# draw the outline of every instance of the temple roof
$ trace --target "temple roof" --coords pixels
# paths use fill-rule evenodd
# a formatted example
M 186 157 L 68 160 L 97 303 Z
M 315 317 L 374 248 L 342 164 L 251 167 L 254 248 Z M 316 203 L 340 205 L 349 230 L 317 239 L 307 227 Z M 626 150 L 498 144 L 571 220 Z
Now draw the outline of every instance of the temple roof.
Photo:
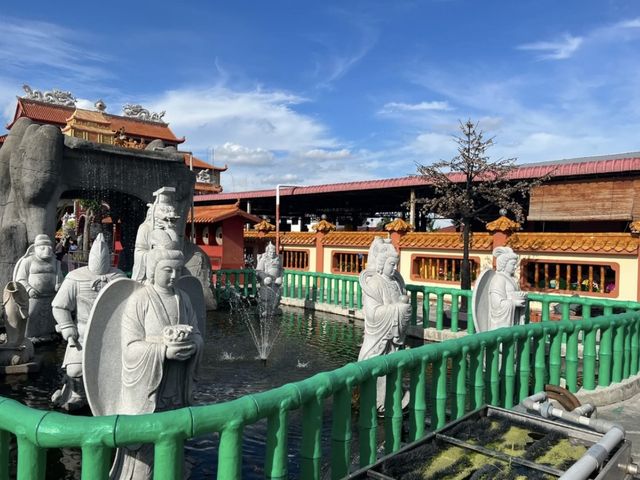
M 10 129 L 18 118 L 25 117 L 29 118 L 36 122 L 56 125 L 62 128 L 67 124 L 67 120 L 76 112 L 76 107 L 65 106 L 19 97 L 13 121 L 6 127 Z M 111 123 L 111 127 L 115 132 L 124 127 L 125 133 L 130 136 L 143 138 L 147 140 L 159 139 L 175 145 L 185 142 L 184 138 L 177 138 L 166 123 L 150 121 L 104 113 L 104 117 Z
M 637 254 L 640 241 L 637 237 L 627 233 L 539 233 L 519 232 L 511 235 L 506 244 L 518 252 L 537 251 L 561 252 L 602 253 Z
M 229 166 L 225 165 L 224 167 L 218 167 L 210 164 L 188 153 L 184 154 L 185 163 L 188 167 L 191 161 L 194 168 L 203 169 L 207 169 L 215 171 L 219 171 L 222 172 L 227 170 Z M 190 158 L 191 155 L 191 160 Z
M 249 222 L 256 223 L 261 220 L 257 217 L 250 214 L 239 208 L 238 204 L 229 204 L 225 205 L 206 206 L 194 207 L 194 223 L 212 223 L 221 221 L 234 216 L 240 216 Z M 191 214 L 189 211 L 187 222 L 191 222 Z

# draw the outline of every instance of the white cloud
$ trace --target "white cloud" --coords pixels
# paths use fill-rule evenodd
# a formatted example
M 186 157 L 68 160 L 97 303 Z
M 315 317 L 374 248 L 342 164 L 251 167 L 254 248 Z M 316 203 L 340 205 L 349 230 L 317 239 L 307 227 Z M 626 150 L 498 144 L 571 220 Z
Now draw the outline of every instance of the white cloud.
M 273 162 L 275 157 L 273 153 L 267 150 L 260 148 L 250 148 L 228 142 L 214 149 L 215 160 L 216 164 L 224 163 L 232 167 L 238 165 L 267 165 Z
M 387 102 L 382 108 L 379 113 L 408 112 L 437 111 L 446 111 L 451 110 L 451 108 L 447 101 L 434 101 L 428 102 L 424 101 L 419 103 L 411 104 L 400 102 Z
M 272 151 L 303 151 L 315 148 L 334 148 L 340 145 L 330 136 L 326 126 L 313 118 L 295 111 L 294 106 L 307 101 L 304 97 L 283 91 L 258 89 L 246 91 L 233 90 L 224 86 L 214 86 L 207 88 L 189 88 L 167 91 L 150 102 L 153 111 L 167 110 L 165 120 L 169 121 L 172 129 L 188 139 L 185 147 L 197 151 L 205 151 L 213 146 L 228 143 L 240 145 L 252 149 L 260 148 Z
M 540 52 L 539 58 L 545 60 L 560 60 L 569 58 L 579 49 L 583 42 L 583 37 L 575 37 L 569 34 L 564 34 L 562 38 L 556 41 L 543 41 L 526 44 L 516 47 L 521 50 Z
M 334 150 L 332 151 L 321 149 L 313 149 L 308 151 L 303 154 L 304 157 L 317 160 L 332 159 L 342 159 L 351 157 L 351 152 L 347 149 Z
M 616 25 L 622 28 L 640 28 L 640 18 L 637 18 L 621 22 Z
M 407 151 L 418 157 L 428 156 L 428 160 L 434 160 L 447 159 L 455 155 L 456 147 L 452 136 L 434 132 L 426 132 L 417 136 L 407 147 Z M 421 161 L 421 163 L 425 163 L 427 159 Z
M 103 78 L 109 75 L 107 70 L 104 66 L 110 57 L 94 53 L 96 49 L 87 47 L 88 40 L 80 29 L 70 30 L 48 22 L 33 21 L 23 18 L 19 19 L 4 16 L 0 18 L 0 62 L 3 66 L 4 72 L 22 73 L 34 68 L 43 69 L 42 76 L 50 75 L 54 78 L 59 78 L 64 71 L 66 83 L 70 81 L 69 76 L 84 80 Z

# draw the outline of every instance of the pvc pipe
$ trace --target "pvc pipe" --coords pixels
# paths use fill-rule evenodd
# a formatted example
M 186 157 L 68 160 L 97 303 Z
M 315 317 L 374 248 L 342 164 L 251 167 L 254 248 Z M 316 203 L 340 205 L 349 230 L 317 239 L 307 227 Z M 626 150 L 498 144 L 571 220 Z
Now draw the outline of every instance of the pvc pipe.
M 522 403 L 527 409 L 537 411 L 545 418 L 558 418 L 579 425 L 587 426 L 599 433 L 604 433 L 602 438 L 588 449 L 586 453 L 561 476 L 559 480 L 586 480 L 594 470 L 598 469 L 606 460 L 614 449 L 625 437 L 625 432 L 623 427 L 607 420 L 591 418 L 584 416 L 585 413 L 591 413 L 594 409 L 593 405 L 589 404 L 576 408 L 572 413 L 553 407 L 548 400 L 545 392 L 539 392 L 524 399 Z

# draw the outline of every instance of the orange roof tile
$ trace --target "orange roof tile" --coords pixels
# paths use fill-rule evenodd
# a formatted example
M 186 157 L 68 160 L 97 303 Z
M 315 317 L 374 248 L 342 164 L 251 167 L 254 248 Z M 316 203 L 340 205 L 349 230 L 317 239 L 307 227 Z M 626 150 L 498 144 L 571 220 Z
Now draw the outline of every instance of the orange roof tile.
M 223 167 L 218 167 L 210 164 L 186 152 L 184 155 L 185 164 L 189 166 L 192 162 L 194 168 L 214 170 L 217 171 L 226 171 L 228 168 L 227 164 Z
M 326 235 L 323 240 L 323 245 L 330 246 L 369 247 L 373 240 L 376 236 L 387 237 L 389 233 L 385 232 L 357 232 L 333 231 Z
M 447 249 L 462 250 L 463 246 L 462 238 L 462 234 L 458 232 L 450 233 L 442 233 L 437 231 L 435 232 L 416 232 L 408 233 L 400 238 L 399 244 L 401 248 L 414 248 Z M 473 233 L 472 239 L 471 250 L 491 250 L 493 245 L 493 239 L 491 235 L 487 233 Z
M 194 223 L 214 223 L 235 216 L 240 216 L 246 219 L 250 222 L 259 222 L 259 218 L 240 209 L 235 203 L 231 205 L 199 206 L 194 207 Z M 189 214 L 187 222 L 191 222 L 191 212 Z
M 631 234 L 625 233 L 532 233 L 527 232 L 514 234 L 509 237 L 507 244 L 517 252 L 536 251 L 561 252 L 601 253 L 618 254 L 637 254 L 640 240 Z
M 315 234 L 310 232 L 280 232 L 280 244 L 285 245 L 314 245 L 315 241 Z M 275 232 L 269 232 L 263 235 L 259 232 L 254 230 L 244 231 L 244 240 L 256 240 L 261 238 L 270 240 L 275 244 Z
M 166 123 L 146 121 L 138 119 L 108 114 L 103 114 L 111 123 L 112 129 L 116 131 L 124 126 L 125 133 L 130 136 L 141 137 L 148 140 L 159 139 L 175 144 L 184 143 L 185 138 L 177 138 Z M 18 98 L 18 104 L 15 116 L 13 120 L 6 128 L 10 129 L 18 118 L 23 117 L 27 117 L 39 123 L 47 123 L 62 126 L 66 125 L 68 119 L 76 109 L 73 107 L 59 105 L 22 98 Z

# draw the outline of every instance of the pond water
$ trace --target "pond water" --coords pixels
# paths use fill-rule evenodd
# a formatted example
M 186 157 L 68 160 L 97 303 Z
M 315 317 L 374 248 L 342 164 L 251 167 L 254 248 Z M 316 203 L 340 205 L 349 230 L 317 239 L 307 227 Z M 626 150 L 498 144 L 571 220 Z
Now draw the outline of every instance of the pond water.
M 258 353 L 243 322 L 231 318 L 228 312 L 211 312 L 208 316 L 207 331 L 201 376 L 195 397 L 196 404 L 208 404 L 226 401 L 251 393 L 263 391 L 291 382 L 299 381 L 321 371 L 332 370 L 356 360 L 363 335 L 362 321 L 351 322 L 340 316 L 283 307 L 280 334 L 265 366 L 258 358 Z M 44 361 L 40 372 L 30 377 L 23 375 L 6 377 L 0 385 L 0 395 L 18 400 L 34 408 L 51 409 L 50 395 L 61 383 L 62 374 L 58 366 L 64 354 L 64 344 L 37 349 Z M 216 478 L 218 435 L 214 434 L 189 440 L 186 445 L 186 478 L 199 479 Z M 266 420 L 244 428 L 242 479 L 263 478 Z M 48 452 L 47 479 L 80 479 L 80 449 L 55 449 Z M 296 479 L 300 468 L 293 453 L 299 450 L 301 438 L 300 411 L 289 414 L 289 442 L 290 454 L 289 475 Z M 325 402 L 325 420 L 322 433 L 323 444 L 327 445 L 330 434 L 330 402 Z M 15 449 L 11 455 L 15 460 Z

